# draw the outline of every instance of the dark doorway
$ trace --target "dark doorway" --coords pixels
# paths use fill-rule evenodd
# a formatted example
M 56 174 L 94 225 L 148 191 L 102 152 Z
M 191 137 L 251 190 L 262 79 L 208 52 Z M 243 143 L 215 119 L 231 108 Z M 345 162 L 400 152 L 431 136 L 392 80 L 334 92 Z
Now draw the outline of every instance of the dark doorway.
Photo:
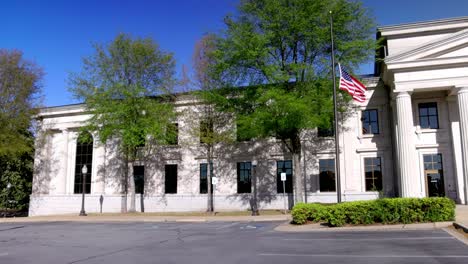
M 441 197 L 445 196 L 444 179 L 443 175 L 442 156 L 441 154 L 429 154 L 423 155 L 424 165 L 424 172 L 426 180 L 426 192 L 429 197 Z

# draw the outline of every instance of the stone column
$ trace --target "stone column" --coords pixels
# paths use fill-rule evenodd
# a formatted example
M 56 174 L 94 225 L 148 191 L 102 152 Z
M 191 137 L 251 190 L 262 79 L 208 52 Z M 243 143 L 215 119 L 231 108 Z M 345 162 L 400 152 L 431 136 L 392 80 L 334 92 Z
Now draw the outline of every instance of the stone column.
M 400 178 L 401 190 L 400 196 L 404 197 L 418 197 L 422 196 L 420 186 L 420 176 L 417 169 L 418 165 L 414 142 L 414 128 L 412 104 L 410 94 L 407 92 L 399 92 L 395 98 L 396 105 L 397 133 L 397 140 L 396 149 L 398 153 L 397 157 L 398 159 L 398 169 Z
M 66 194 L 67 187 L 68 161 L 68 149 L 69 135 L 69 131 L 66 127 L 65 129 L 62 129 L 62 137 L 60 149 L 60 164 L 59 177 L 57 189 L 57 193 L 60 194 Z
M 464 203 L 468 205 L 468 196 L 467 198 L 468 190 L 468 185 L 467 187 L 468 179 L 468 85 L 467 87 L 463 87 L 458 90 L 457 95 L 457 99 L 458 103 L 460 120 L 459 121 L 460 126 L 461 142 L 461 146 L 463 159 L 462 162 L 463 166 L 464 188 L 464 195 L 465 199 Z

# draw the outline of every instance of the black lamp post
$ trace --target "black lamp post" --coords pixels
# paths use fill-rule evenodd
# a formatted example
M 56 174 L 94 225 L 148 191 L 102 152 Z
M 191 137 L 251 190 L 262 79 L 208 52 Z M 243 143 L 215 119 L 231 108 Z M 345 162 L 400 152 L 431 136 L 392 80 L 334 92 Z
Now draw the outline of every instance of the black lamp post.
M 86 175 L 88 171 L 87 167 L 85 164 L 82 168 L 81 173 L 82 171 L 82 201 L 81 210 L 79 216 L 87 216 L 86 212 L 85 211 L 85 189 Z
M 252 216 L 258 216 L 259 214 L 257 203 L 257 177 L 256 172 L 257 162 L 258 161 L 254 160 L 252 162 L 252 181 L 253 189 L 252 208 Z

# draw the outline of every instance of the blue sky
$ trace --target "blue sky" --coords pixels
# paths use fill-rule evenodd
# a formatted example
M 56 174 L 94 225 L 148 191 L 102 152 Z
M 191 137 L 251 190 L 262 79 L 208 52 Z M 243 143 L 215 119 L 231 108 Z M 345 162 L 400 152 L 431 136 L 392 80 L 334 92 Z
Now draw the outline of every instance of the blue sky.
M 0 48 L 23 50 L 25 57 L 43 67 L 46 74 L 44 78 L 44 106 L 51 106 L 77 103 L 68 92 L 67 85 L 68 72 L 80 72 L 82 57 L 92 54 L 91 42 L 106 43 L 112 40 L 116 34 L 123 32 L 136 36 L 153 38 L 160 44 L 161 48 L 174 53 L 178 71 L 185 65 L 190 66 L 193 47 L 196 41 L 206 32 L 218 31 L 223 28 L 223 18 L 226 14 L 235 12 L 238 0 L 198 0 L 142 1 L 138 0 L 126 1 L 93 1 L 89 0 L 73 1 L 2 1 L 0 9 Z M 372 10 L 379 25 L 387 25 L 463 16 L 468 16 L 468 0 L 363 0 L 364 5 Z M 360 73 L 372 73 L 372 67 L 364 64 Z

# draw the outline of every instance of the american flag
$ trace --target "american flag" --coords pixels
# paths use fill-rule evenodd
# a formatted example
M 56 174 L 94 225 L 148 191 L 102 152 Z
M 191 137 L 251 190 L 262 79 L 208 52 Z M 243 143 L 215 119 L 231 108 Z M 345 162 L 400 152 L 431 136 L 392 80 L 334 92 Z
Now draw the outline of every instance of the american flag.
M 340 80 L 339 89 L 347 91 L 352 97 L 355 101 L 361 102 L 361 103 L 366 101 L 366 97 L 365 93 L 367 89 L 364 85 L 351 75 L 349 73 L 342 69 L 341 65 L 339 63 L 340 75 Z

